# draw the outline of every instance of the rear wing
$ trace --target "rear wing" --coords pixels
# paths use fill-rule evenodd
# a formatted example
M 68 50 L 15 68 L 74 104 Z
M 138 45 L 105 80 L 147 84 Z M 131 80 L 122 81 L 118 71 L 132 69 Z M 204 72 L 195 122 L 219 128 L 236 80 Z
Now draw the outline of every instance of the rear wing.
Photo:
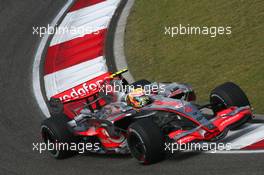
M 124 69 L 117 72 L 113 73 L 108 72 L 95 78 L 90 80 L 70 89 L 58 94 L 53 96 L 52 99 L 59 99 L 61 103 L 68 103 L 70 102 L 79 100 L 90 97 L 96 94 L 100 91 L 101 87 L 106 80 L 110 80 L 116 77 L 122 78 L 121 77 L 121 75 L 126 72 L 128 71 L 128 69 Z

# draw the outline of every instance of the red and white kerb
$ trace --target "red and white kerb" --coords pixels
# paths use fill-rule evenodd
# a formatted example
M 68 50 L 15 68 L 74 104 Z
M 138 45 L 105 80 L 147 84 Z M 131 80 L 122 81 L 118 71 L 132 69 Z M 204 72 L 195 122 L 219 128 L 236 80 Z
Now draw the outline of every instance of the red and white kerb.
M 121 0 L 77 0 L 69 10 L 59 27 L 63 32 L 57 32 L 53 37 L 49 46 L 45 60 L 44 75 L 45 88 L 48 99 L 52 97 L 58 97 L 65 101 L 70 100 L 70 98 L 78 98 L 78 96 L 89 96 L 92 90 L 86 87 L 91 84 L 92 87 L 101 79 L 109 75 L 104 56 L 104 52 L 105 40 L 108 26 L 113 15 Z M 75 32 L 71 32 L 73 28 Z

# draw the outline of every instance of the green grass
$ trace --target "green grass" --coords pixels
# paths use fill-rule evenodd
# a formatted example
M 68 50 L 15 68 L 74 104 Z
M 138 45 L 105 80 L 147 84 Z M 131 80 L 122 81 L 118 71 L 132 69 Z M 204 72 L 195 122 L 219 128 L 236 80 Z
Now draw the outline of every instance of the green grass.
M 211 89 L 220 84 L 227 81 L 232 81 L 240 85 L 246 92 L 254 108 L 256 113 L 264 113 L 264 8 L 264 0 L 204 0 L 197 1 L 189 0 L 137 0 L 128 19 L 128 23 L 126 31 L 125 42 L 126 53 L 129 69 L 136 79 L 148 79 L 154 81 L 168 81 L 185 82 L 191 84 L 196 91 L 200 102 L 206 102 Z M 164 35 L 165 30 L 164 26 L 178 26 L 178 24 L 196 26 L 232 26 L 232 34 L 211 38 L 209 36 L 197 35 L 189 35 L 179 36 L 172 38 Z

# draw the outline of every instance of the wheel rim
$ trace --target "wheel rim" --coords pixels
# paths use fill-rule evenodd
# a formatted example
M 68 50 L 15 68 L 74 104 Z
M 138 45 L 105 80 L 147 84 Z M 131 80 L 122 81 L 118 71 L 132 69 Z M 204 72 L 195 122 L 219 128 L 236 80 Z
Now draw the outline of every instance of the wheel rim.
M 146 150 L 145 145 L 140 136 L 137 135 L 139 134 L 131 133 L 130 137 L 129 138 L 129 144 L 130 150 L 132 155 L 141 162 L 145 162 L 146 152 Z

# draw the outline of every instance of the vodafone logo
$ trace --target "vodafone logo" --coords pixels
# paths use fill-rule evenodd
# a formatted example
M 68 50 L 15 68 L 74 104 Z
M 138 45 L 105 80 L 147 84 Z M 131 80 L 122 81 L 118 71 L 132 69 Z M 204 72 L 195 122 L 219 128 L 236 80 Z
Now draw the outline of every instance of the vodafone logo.
M 89 83 L 83 83 L 81 86 L 81 87 L 72 88 L 72 89 L 68 91 L 64 94 L 59 97 L 61 101 L 66 102 L 77 99 L 89 96 L 97 92 L 98 92 L 99 89 L 101 84 L 103 83 L 103 80 L 96 81 L 98 82 L 87 84 Z
M 61 101 L 65 102 L 80 98 L 85 97 L 89 95 L 91 95 L 96 92 L 97 92 L 100 86 L 100 83 L 104 82 L 102 81 L 98 81 L 95 83 L 90 84 L 84 83 L 83 83 L 81 88 L 72 88 L 70 92 L 69 93 L 64 95 L 61 97 L 59 97 Z
M 87 97 L 93 95 L 99 91 L 104 81 L 109 77 L 109 73 L 107 73 L 105 74 L 100 76 L 92 80 L 90 80 L 86 82 L 68 90 L 54 96 L 52 97 L 55 98 L 59 98 L 63 103 Z

